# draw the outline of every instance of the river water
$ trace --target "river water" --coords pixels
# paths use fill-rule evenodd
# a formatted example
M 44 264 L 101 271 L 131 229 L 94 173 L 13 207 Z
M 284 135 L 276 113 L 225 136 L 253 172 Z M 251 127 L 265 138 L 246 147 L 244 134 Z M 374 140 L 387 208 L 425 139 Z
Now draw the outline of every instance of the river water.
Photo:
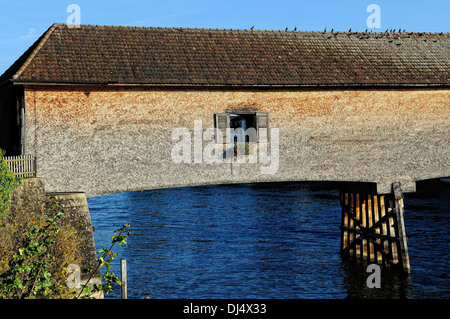
M 435 187 L 419 189 L 415 194 L 405 194 L 405 223 L 412 273 L 408 276 L 384 269 L 381 273 L 381 288 L 368 288 L 366 266 L 361 262 L 344 260 L 339 253 L 341 215 L 338 191 L 325 183 L 275 183 L 208 186 L 179 188 L 107 195 L 88 199 L 97 250 L 110 247 L 112 232 L 129 222 L 131 233 L 127 245 L 115 247 L 114 252 L 120 254 L 112 263 L 114 273 L 120 276 L 120 258 L 127 258 L 128 299 L 140 299 L 146 297 L 153 299 L 225 299 L 269 298 L 286 299 L 320 299 L 356 297 L 363 298 L 450 298 L 450 184 L 442 182 Z M 118 287 L 104 298 L 120 298 L 120 288 Z

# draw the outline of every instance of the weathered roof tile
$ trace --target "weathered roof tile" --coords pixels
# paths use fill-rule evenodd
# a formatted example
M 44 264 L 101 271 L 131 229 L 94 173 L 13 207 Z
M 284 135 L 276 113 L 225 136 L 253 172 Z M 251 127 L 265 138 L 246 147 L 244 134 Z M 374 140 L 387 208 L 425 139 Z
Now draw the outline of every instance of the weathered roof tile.
M 274 31 L 136 27 L 82 25 L 78 28 L 71 28 L 63 24 L 54 24 L 18 61 L 0 77 L 0 83 L 10 79 L 20 83 L 38 82 L 96 84 L 205 85 L 246 86 L 310 86 L 415 85 L 450 85 L 450 33 L 374 33 Z

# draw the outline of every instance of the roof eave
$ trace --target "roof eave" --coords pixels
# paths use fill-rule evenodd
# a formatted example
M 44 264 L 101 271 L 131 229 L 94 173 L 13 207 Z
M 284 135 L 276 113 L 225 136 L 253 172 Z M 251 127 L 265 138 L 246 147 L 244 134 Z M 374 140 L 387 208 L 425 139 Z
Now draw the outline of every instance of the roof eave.
M 341 87 L 350 88 L 368 88 L 373 87 L 382 88 L 397 87 L 407 88 L 422 87 L 445 88 L 450 87 L 450 83 L 331 83 L 291 84 L 234 84 L 220 83 L 218 84 L 204 83 L 127 83 L 95 82 L 76 82 L 32 81 L 9 80 L 12 84 L 17 85 L 63 86 L 113 86 L 144 87 L 213 87 L 217 88 L 222 87 L 245 88 L 278 88 L 323 88 L 330 87 L 337 88 Z

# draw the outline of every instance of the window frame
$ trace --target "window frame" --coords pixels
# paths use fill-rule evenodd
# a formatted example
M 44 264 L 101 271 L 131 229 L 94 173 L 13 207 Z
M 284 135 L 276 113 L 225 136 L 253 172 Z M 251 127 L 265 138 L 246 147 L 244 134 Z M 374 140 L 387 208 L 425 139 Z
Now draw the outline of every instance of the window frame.
M 222 131 L 222 144 L 227 144 L 227 129 L 231 128 L 230 126 L 231 114 L 242 115 L 249 115 L 249 114 L 254 116 L 254 127 L 256 131 L 257 137 L 257 143 L 268 143 L 270 139 L 269 132 L 269 115 L 267 112 L 251 111 L 228 111 L 230 112 L 214 113 L 215 144 L 220 144 L 217 140 L 217 131 L 220 130 Z M 230 140 L 228 144 L 232 144 L 235 142 Z M 222 126 L 226 125 L 226 127 Z

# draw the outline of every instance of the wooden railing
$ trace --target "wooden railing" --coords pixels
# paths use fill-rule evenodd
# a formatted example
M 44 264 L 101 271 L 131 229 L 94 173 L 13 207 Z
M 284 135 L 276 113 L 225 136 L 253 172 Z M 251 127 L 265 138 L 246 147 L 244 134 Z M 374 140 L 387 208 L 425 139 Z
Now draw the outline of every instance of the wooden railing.
M 32 178 L 36 177 L 36 159 L 31 155 L 22 155 L 18 156 L 3 157 L 10 170 L 16 177 L 27 178 Z

